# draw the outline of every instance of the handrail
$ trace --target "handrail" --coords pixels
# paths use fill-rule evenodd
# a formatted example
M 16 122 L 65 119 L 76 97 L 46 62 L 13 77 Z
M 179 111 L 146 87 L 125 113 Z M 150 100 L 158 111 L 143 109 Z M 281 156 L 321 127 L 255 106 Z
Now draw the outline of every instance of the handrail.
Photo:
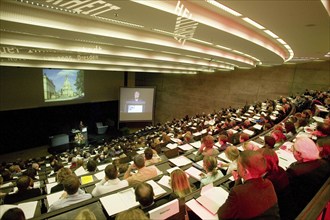
M 314 219 L 318 218 L 322 211 L 326 211 L 326 206 L 327 204 L 330 200 L 330 176 L 313 198 L 307 205 L 303 210 L 297 217 L 296 220 Z M 323 215 L 325 214 L 324 212 Z

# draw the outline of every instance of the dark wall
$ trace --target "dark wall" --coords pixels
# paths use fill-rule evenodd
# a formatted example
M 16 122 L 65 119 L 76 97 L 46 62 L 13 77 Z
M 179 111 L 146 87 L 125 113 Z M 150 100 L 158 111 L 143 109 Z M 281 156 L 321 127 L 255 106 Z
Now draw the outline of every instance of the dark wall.
M 0 146 L 0 153 L 5 153 L 17 151 L 33 147 L 45 145 L 49 145 L 49 136 L 64 133 L 68 134 L 73 129 L 78 129 L 80 121 L 83 121 L 84 125 L 88 127 L 88 131 L 91 135 L 96 133 L 96 122 L 108 123 L 110 121 L 117 123 L 118 115 L 118 101 L 109 101 L 107 102 L 88 103 L 50 107 L 45 107 L 21 110 L 1 111 L 0 114 L 1 121 L 0 126 L 1 131 Z

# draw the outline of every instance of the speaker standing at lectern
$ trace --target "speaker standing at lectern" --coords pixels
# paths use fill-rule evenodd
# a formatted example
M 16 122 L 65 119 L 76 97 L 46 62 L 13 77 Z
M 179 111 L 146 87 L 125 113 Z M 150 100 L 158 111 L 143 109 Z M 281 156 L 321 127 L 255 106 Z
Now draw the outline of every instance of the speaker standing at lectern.
M 145 111 L 145 106 L 146 102 L 144 100 L 140 99 L 140 93 L 139 91 L 135 91 L 134 94 L 134 99 L 126 101 L 125 111 L 129 113 L 141 113 Z

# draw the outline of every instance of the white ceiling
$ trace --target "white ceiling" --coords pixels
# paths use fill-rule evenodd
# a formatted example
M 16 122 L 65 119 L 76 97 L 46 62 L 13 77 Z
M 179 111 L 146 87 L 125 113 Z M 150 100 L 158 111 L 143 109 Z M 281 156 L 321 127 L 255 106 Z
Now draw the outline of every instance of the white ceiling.
M 325 55 L 330 51 L 330 33 L 329 0 L 311 0 L 228 0 L 224 1 L 206 0 L 119 0 L 115 1 L 109 0 L 40 0 L 30 1 L 1 0 L 0 19 L 1 24 L 0 33 L 1 66 L 9 66 L 80 69 L 166 73 L 187 73 L 228 71 L 238 68 L 253 68 L 259 65 L 264 66 L 280 65 L 284 63 L 292 63 L 329 60 Z M 238 12 L 241 16 L 234 16 L 210 3 L 220 3 Z M 246 17 L 262 25 L 264 29 L 259 29 L 244 21 Z M 272 37 L 264 31 L 269 30 L 277 36 Z

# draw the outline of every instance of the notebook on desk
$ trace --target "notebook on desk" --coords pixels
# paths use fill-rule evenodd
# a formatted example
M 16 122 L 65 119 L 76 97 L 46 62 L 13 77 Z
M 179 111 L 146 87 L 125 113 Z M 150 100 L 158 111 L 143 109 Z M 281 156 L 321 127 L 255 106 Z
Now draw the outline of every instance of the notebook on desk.
M 220 187 L 213 187 L 213 184 L 209 184 L 205 186 L 204 186 L 201 191 L 201 196 L 195 200 L 197 201 L 214 215 L 215 214 L 216 214 L 220 206 L 225 202 L 227 198 L 229 193 L 227 191 Z
M 102 205 L 106 211 L 109 216 L 112 216 L 118 213 L 126 210 L 131 208 L 139 206 L 139 204 L 136 200 L 133 187 L 128 189 L 124 190 L 117 193 L 106 196 L 100 198 L 100 201 Z
M 146 182 L 151 185 L 153 189 L 155 198 L 156 198 L 164 194 L 166 194 L 166 191 L 158 184 L 153 180 L 150 180 Z
M 201 171 L 193 166 L 192 166 L 184 171 L 190 176 L 198 180 L 199 181 L 200 181 L 202 177 L 201 176 L 202 174 L 207 175 Z

